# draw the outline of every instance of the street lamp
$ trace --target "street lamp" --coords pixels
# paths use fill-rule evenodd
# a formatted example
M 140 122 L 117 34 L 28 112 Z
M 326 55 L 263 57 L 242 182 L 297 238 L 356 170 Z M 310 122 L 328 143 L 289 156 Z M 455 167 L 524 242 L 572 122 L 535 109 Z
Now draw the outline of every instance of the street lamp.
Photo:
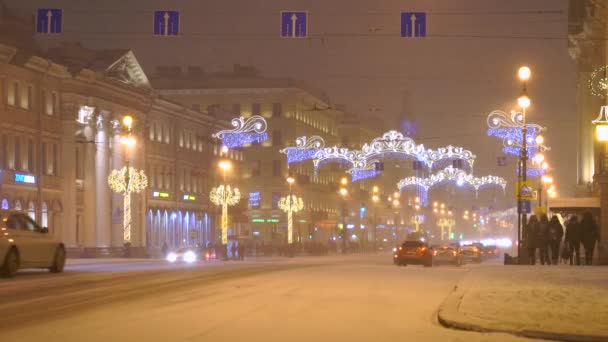
M 372 202 L 374 203 L 374 207 L 373 238 L 373 245 L 374 251 L 376 251 L 377 231 L 377 224 L 378 226 L 377 217 L 377 204 L 379 203 L 380 199 L 379 194 L 378 196 L 379 190 L 378 186 L 374 186 L 373 189 Z
M 228 243 L 228 206 L 236 205 L 240 201 L 241 195 L 239 189 L 226 184 L 223 184 L 219 186 L 212 188 L 210 194 L 209 200 L 216 205 L 221 206 L 222 210 L 221 221 L 221 234 L 222 244 L 225 245 Z M 226 172 L 232 168 L 232 164 L 227 160 L 221 160 L 218 165 L 223 172 L 223 177 L 224 183 L 226 183 Z
M 133 118 L 128 115 L 123 117 L 122 123 L 127 135 L 122 135 L 119 140 L 124 146 L 125 167 L 111 171 L 108 177 L 108 185 L 114 191 L 123 195 L 123 241 L 127 247 L 131 242 L 131 227 L 132 223 L 131 210 L 131 193 L 139 193 L 147 188 L 148 182 L 147 178 L 143 170 L 137 170 L 130 166 L 130 162 L 128 156 L 128 149 L 136 144 L 136 139 L 132 135 Z
M 602 106 L 600 112 L 600 113 L 596 119 L 592 121 L 596 128 L 596 134 L 598 141 L 606 143 L 608 140 L 608 106 Z M 606 146 L 604 146 L 604 150 L 602 154 L 602 161 L 600 165 L 601 173 L 608 173 L 608 153 L 606 153 Z
M 518 76 L 522 84 L 522 91 L 517 101 L 519 106 L 522 110 L 522 147 L 520 155 L 520 174 L 519 176 L 522 181 L 518 186 L 520 189 L 527 180 L 527 161 L 528 157 L 527 152 L 527 136 L 526 113 L 526 109 L 531 105 L 531 101 L 527 93 L 526 84 L 531 75 L 531 71 L 529 67 L 523 66 L 518 69 Z M 519 188 L 517 192 L 518 196 L 517 200 L 518 210 L 518 262 L 522 264 L 521 255 L 521 231 L 525 215 L 524 217 L 522 214 L 522 192 Z
M 346 196 L 348 195 L 348 191 L 345 187 L 348 183 L 347 179 L 344 176 L 341 180 L 341 185 L 344 186 L 339 189 L 339 193 L 341 197 L 342 201 L 342 232 L 341 234 L 342 238 L 342 242 L 343 248 L 342 253 L 345 254 L 346 252 L 346 240 L 347 236 L 346 231 L 347 233 L 346 226 Z

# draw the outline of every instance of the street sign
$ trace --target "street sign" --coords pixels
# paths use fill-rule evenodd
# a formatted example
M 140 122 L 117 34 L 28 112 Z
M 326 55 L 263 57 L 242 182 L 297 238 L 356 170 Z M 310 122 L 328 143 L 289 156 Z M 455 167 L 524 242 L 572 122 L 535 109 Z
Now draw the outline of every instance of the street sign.
M 527 214 L 531 213 L 531 202 L 528 200 L 521 200 L 523 201 L 519 201 L 519 213 L 522 213 Z
M 426 37 L 426 12 L 401 12 L 401 36 L 404 37 L 415 38 L 419 38 Z
M 36 33 L 43 33 L 48 34 L 61 33 L 62 31 L 62 9 L 42 8 L 37 9 L 36 28 Z
M 154 35 L 159 36 L 177 36 L 179 32 L 179 11 L 163 10 L 158 10 L 154 12 Z
M 307 28 L 307 11 L 281 11 L 281 37 L 288 38 L 306 38 L 308 33 Z
M 533 184 L 531 181 L 521 182 L 518 181 L 516 184 L 516 196 L 518 199 L 525 200 L 532 200 L 536 199 L 536 191 L 534 191 Z

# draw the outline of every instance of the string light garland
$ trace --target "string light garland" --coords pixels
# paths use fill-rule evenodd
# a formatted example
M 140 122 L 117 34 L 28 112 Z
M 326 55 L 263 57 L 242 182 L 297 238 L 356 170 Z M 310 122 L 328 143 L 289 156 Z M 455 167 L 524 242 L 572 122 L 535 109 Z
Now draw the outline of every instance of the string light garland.
M 293 214 L 301 211 L 304 207 L 303 200 L 295 195 L 288 195 L 288 196 L 280 198 L 278 204 L 279 209 L 283 210 L 287 213 L 288 223 L 288 231 L 287 236 L 288 240 L 288 244 L 293 244 Z
M 216 205 L 221 206 L 222 210 L 221 223 L 221 232 L 222 244 L 226 245 L 228 242 L 228 206 L 232 206 L 237 204 L 241 198 L 241 194 L 238 188 L 234 187 L 234 188 L 229 185 L 220 185 L 220 186 L 212 188 L 210 195 L 210 201 Z
M 447 145 L 449 146 L 439 148 L 435 150 L 430 149 L 427 151 L 429 167 L 434 167 L 437 162 L 444 161 L 451 162 L 455 160 L 461 160 L 465 161 L 465 166 L 470 170 L 471 170 L 475 161 L 476 157 L 470 150 L 466 150 L 462 147 L 456 147 L 451 145 Z
M 503 140 L 503 152 L 507 154 L 518 155 L 523 147 L 523 113 L 514 111 L 509 114 L 500 110 L 494 110 L 488 115 L 487 122 L 488 126 L 487 135 L 496 137 Z M 537 153 L 551 150 L 547 145 L 535 143 L 537 136 L 542 132 L 546 131 L 546 128 L 534 123 L 526 123 L 526 129 L 527 133 L 526 138 L 527 151 L 529 155 L 533 155 Z
M 608 95 L 608 65 L 598 68 L 591 73 L 589 81 L 589 86 L 591 94 L 605 99 Z
M 143 170 L 138 170 L 132 167 L 125 167 L 111 171 L 108 177 L 108 184 L 111 190 L 112 190 L 123 195 L 123 239 L 126 243 L 131 241 L 131 224 L 132 220 L 131 215 L 131 193 L 139 193 L 147 188 L 148 184 L 148 180 Z
M 247 144 L 258 143 L 268 140 L 268 136 L 266 132 L 267 128 L 267 121 L 261 116 L 256 115 L 247 118 L 243 117 L 236 118 L 231 121 L 231 123 L 234 128 L 230 130 L 223 130 L 213 134 L 212 137 L 222 140 L 222 144 L 230 148 L 234 148 L 243 146 Z

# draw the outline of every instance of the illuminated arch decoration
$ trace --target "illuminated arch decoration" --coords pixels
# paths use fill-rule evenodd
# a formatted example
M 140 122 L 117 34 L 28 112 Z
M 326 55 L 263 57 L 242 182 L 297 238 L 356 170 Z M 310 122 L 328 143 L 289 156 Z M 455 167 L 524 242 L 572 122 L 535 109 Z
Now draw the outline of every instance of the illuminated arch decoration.
M 514 111 L 509 114 L 500 110 L 493 110 L 488 116 L 487 120 L 488 128 L 487 132 L 488 136 L 494 136 L 503 139 L 503 152 L 507 154 L 518 155 L 523 147 L 523 134 L 522 130 L 523 124 L 523 113 Z M 533 155 L 539 152 L 550 150 L 545 144 L 537 145 L 535 140 L 539 134 L 547 129 L 537 124 L 527 123 L 526 126 L 527 130 L 526 139 L 527 148 L 529 155 Z
M 459 186 L 468 186 L 473 188 L 477 192 L 480 190 L 490 187 L 500 187 L 504 191 L 506 188 L 507 183 L 505 179 L 501 177 L 490 175 L 478 178 L 469 173 L 464 170 L 449 166 L 444 169 L 436 173 L 424 178 L 418 177 L 408 177 L 399 181 L 397 185 L 399 190 L 403 191 L 408 188 L 414 188 L 420 191 L 420 196 L 422 204 L 426 206 L 428 203 L 428 191 L 435 186 L 444 184 L 447 182 L 454 182 Z
M 597 96 L 601 98 L 606 98 L 608 95 L 608 65 L 599 68 L 593 71 L 590 77 L 589 82 L 589 87 L 592 95 Z
M 454 160 L 461 160 L 465 162 L 463 166 L 465 166 L 469 171 L 473 171 L 472 170 L 476 157 L 470 150 L 466 150 L 462 147 L 456 147 L 451 145 L 447 145 L 449 146 L 439 148 L 435 150 L 430 149 L 427 151 L 428 159 L 428 163 L 430 168 L 441 168 L 449 166 Z
M 417 145 L 413 139 L 405 136 L 401 133 L 396 131 L 387 131 L 382 137 L 374 138 L 370 144 L 364 144 L 354 163 L 354 167 L 363 169 L 368 168 L 372 160 L 378 160 L 379 158 L 392 157 L 406 159 L 410 157 L 422 162 L 428 165 L 428 157 L 423 145 Z
M 323 165 L 334 162 L 351 167 L 355 165 L 358 157 L 359 151 L 352 151 L 347 148 L 332 146 L 334 147 L 324 148 L 316 152 L 313 159 L 315 174 L 319 169 Z
M 313 159 L 316 153 L 325 148 L 325 142 L 323 138 L 319 136 L 311 136 L 310 138 L 304 136 L 296 138 L 296 147 L 286 147 L 279 152 L 287 155 L 287 160 L 288 164 L 309 160 Z
M 267 127 L 267 122 L 263 117 L 255 115 L 248 118 L 241 117 L 233 119 L 231 123 L 234 128 L 231 130 L 223 130 L 213 134 L 212 137 L 222 140 L 222 144 L 230 148 L 238 147 L 253 143 L 259 143 L 268 140 L 268 134 L 266 133 Z
M 376 170 L 376 163 L 379 161 L 372 161 L 364 168 L 353 168 L 347 171 L 347 172 L 351 174 L 351 181 L 356 182 L 363 179 L 374 178 L 380 175 L 383 171 Z

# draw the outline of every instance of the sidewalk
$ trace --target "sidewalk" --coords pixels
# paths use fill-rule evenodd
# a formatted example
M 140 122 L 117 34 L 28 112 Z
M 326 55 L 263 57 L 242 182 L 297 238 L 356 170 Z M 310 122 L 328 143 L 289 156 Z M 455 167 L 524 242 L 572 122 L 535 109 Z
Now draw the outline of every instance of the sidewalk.
M 565 341 L 608 341 L 608 268 L 595 266 L 520 266 L 482 265 L 472 269 L 440 307 L 438 317 L 442 325 L 453 328 L 478 331 L 504 332 L 522 336 Z

